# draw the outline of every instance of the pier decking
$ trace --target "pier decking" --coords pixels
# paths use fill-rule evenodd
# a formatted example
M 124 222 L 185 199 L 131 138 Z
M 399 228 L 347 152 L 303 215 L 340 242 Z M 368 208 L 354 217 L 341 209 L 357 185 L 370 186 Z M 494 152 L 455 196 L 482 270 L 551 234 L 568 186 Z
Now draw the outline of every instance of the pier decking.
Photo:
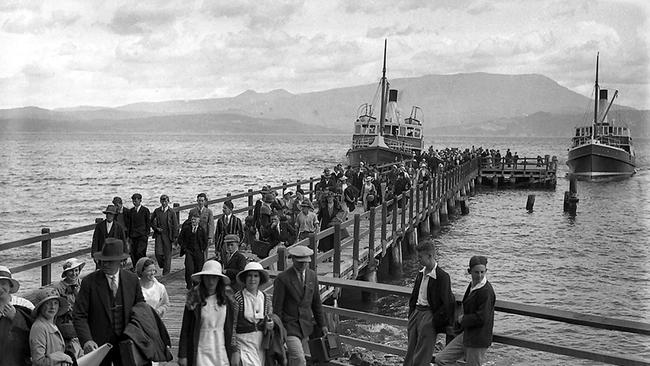
M 366 212 L 357 207 L 348 220 L 311 236 L 295 245 L 307 245 L 315 249 L 318 240 L 333 235 L 334 249 L 324 253 L 315 253 L 311 265 L 317 272 L 322 286 L 321 295 L 324 300 L 339 297 L 341 287 L 372 293 L 410 296 L 411 288 L 376 283 L 377 262 L 388 261 L 388 268 L 400 269 L 403 251 L 411 250 L 417 243 L 418 232 L 430 232 L 447 221 L 451 212 L 459 210 L 463 213 L 464 196 L 473 194 L 476 183 L 482 168 L 477 158 L 450 170 L 433 176 L 426 184 L 414 186 L 407 195 L 401 195 Z M 617 331 L 650 335 L 650 324 L 620 320 L 497 300 L 497 311 Z M 17 248 L 27 244 L 41 242 L 43 259 L 11 268 L 14 273 L 33 268 L 42 267 L 42 281 L 46 286 L 51 280 L 51 265 L 72 257 L 88 256 L 89 248 L 50 258 L 52 239 L 93 230 L 94 224 L 54 233 L 44 229 L 41 236 L 0 244 L 0 251 Z M 618 365 L 650 365 L 648 361 L 629 355 L 614 355 L 556 345 L 528 339 L 496 334 L 494 342 Z M 172 338 L 173 347 L 177 346 L 186 292 L 183 274 L 183 259 L 175 256 L 172 262 L 172 272 L 160 280 L 165 284 L 172 303 L 163 319 Z M 331 316 L 342 316 L 402 326 L 406 326 L 406 319 L 393 318 L 325 305 L 326 312 Z M 247 190 L 249 192 L 222 197 L 208 202 L 212 205 L 229 200 L 235 201 L 236 213 L 252 213 L 254 197 L 259 191 Z M 344 344 L 400 355 L 406 350 L 351 337 L 342 337 Z M 278 270 L 270 271 L 272 277 L 287 266 L 286 248 L 280 246 L 276 254 L 260 261 L 266 268 L 274 264 Z M 311 179 L 272 188 L 279 189 L 300 185 L 311 188 L 307 192 L 313 200 L 315 179 Z M 180 215 L 181 211 L 191 209 L 194 205 L 182 206 L 175 204 L 174 210 Z M 341 229 L 346 229 L 350 234 L 347 238 L 341 239 Z
M 495 187 L 540 187 L 555 188 L 557 181 L 557 157 L 547 155 L 542 158 L 519 158 L 515 161 L 502 158 L 498 161 L 494 161 L 491 157 L 485 157 L 481 158 L 480 169 L 478 183 Z

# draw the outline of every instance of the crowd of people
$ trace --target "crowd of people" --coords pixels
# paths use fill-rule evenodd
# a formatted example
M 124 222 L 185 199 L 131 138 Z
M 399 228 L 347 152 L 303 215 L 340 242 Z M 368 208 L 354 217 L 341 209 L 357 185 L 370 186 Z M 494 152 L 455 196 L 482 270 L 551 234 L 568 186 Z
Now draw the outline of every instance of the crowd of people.
M 36 293 L 34 303 L 16 295 L 19 285 L 7 267 L 0 266 L 0 346 L 10 351 L 0 365 L 72 365 L 81 357 L 110 344 L 102 365 L 123 365 L 123 354 L 135 348 L 150 362 L 171 361 L 171 341 L 163 320 L 171 303 L 165 287 L 155 278 L 159 268 L 164 276 L 170 273 L 172 249 L 177 245 L 184 260 L 187 295 L 183 315 L 178 351 L 179 366 L 228 365 L 306 365 L 304 350 L 310 337 L 326 335 L 328 331 L 323 315 L 317 274 L 307 267 L 315 251 L 325 252 L 334 248 L 333 236 L 321 238 L 315 248 L 292 244 L 337 223 L 345 221 L 351 212 L 368 209 L 410 190 L 412 185 L 427 180 L 435 173 L 481 154 L 480 150 L 431 150 L 412 165 L 396 164 L 380 174 L 376 166 L 343 167 L 339 164 L 332 171 L 325 169 L 313 192 L 313 200 L 299 187 L 279 193 L 265 185 L 251 215 L 242 220 L 235 215 L 233 201 L 224 201 L 218 219 L 209 207 L 207 195 L 199 192 L 186 220 L 180 223 L 167 195 L 160 195 L 160 206 L 151 211 L 142 204 L 142 195 L 132 194 L 133 208 L 124 208 L 121 197 L 115 197 L 103 212 L 106 218 L 96 224 L 91 245 L 94 270 L 81 279 L 86 262 L 73 258 L 63 264 L 60 283 Z M 487 258 L 472 257 L 468 270 L 473 279 L 464 296 L 462 318 L 455 322 L 449 275 L 436 264 L 434 242 L 424 241 L 417 248 L 422 269 L 418 274 L 409 304 L 408 349 L 405 365 L 423 365 L 431 357 L 436 334 L 455 324 L 460 333 L 435 359 L 441 366 L 462 355 L 470 365 L 479 365 L 491 340 L 495 294 L 485 278 Z M 292 266 L 278 275 L 274 283 L 272 296 L 261 290 L 269 281 L 267 270 L 257 261 L 275 252 L 279 243 L 288 246 Z M 155 240 L 153 257 L 146 255 L 149 235 Z

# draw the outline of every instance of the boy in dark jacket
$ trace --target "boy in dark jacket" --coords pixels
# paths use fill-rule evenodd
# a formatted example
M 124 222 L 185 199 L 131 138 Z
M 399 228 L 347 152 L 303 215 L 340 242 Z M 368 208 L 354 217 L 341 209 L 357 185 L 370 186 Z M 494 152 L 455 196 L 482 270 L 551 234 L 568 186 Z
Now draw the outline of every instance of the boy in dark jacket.
M 200 271 L 205 260 L 204 253 L 207 247 L 207 236 L 203 228 L 199 225 L 200 221 L 200 215 L 197 210 L 190 213 L 190 218 L 183 223 L 180 234 L 178 238 L 178 242 L 180 246 L 180 256 L 185 255 L 185 277 L 187 290 L 192 287 L 191 275 Z
M 485 355 L 492 341 L 493 334 L 494 312 L 496 297 L 493 289 L 486 277 L 487 258 L 483 256 L 474 256 L 470 259 L 468 271 L 472 277 L 472 281 L 467 288 L 463 300 L 463 312 L 458 321 L 462 332 L 457 336 L 435 357 L 436 365 L 454 365 L 456 361 L 464 356 L 467 366 L 481 366 L 485 361 Z
M 418 366 L 430 364 L 436 339 L 436 333 L 444 333 L 452 318 L 455 301 L 451 288 L 450 276 L 437 265 L 435 258 L 435 243 L 431 240 L 425 240 L 416 247 L 419 262 L 424 267 L 418 272 L 409 302 L 408 333 L 408 343 L 407 354 L 404 361 L 404 366 Z

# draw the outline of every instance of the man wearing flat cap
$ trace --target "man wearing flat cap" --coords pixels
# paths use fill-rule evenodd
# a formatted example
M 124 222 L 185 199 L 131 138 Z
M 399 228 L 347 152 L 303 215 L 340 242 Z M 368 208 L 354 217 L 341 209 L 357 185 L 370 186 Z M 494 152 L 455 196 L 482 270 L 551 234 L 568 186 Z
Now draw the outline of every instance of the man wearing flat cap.
M 273 305 L 273 311 L 281 320 L 287 332 L 286 344 L 289 366 L 306 366 L 304 351 L 307 340 L 314 330 L 314 323 L 325 335 L 328 331 L 324 320 L 317 276 L 315 271 L 308 268 L 313 252 L 309 247 L 299 245 L 289 248 L 289 254 L 293 262 L 293 266 L 279 274 L 274 282 Z
M 221 260 L 224 274 L 230 278 L 232 287 L 234 291 L 239 290 L 239 286 L 236 280 L 236 277 L 239 272 L 243 270 L 247 263 L 247 257 L 239 251 L 240 239 L 238 235 L 233 234 L 229 234 L 224 236 L 224 242 L 225 252 L 224 256 Z
M 463 299 L 463 313 L 458 320 L 461 331 L 435 358 L 436 365 L 455 365 L 458 359 L 465 358 L 467 366 L 479 366 L 485 363 L 487 349 L 491 345 L 493 337 L 494 313 L 496 299 L 494 290 L 486 276 L 488 259 L 484 256 L 472 256 L 469 262 L 468 272 L 472 279 L 465 292 Z
M 113 344 L 113 347 L 100 366 L 110 366 L 112 361 L 114 366 L 122 366 L 118 344 L 123 338 L 123 332 L 130 319 L 131 311 L 134 305 L 144 300 L 138 277 L 134 273 L 121 269 L 121 262 L 130 256 L 123 251 L 123 241 L 109 237 L 100 252 L 94 254 L 94 258 L 99 261 L 100 270 L 91 273 L 82 280 L 79 292 L 75 302 L 73 313 L 73 321 L 76 332 L 83 349 L 87 353 L 107 343 Z

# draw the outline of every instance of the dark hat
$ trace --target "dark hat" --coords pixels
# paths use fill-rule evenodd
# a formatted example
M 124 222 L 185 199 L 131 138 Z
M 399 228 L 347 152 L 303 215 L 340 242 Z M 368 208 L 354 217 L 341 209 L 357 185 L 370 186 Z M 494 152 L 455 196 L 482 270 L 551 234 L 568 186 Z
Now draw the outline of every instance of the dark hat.
M 106 238 L 103 248 L 100 252 L 96 252 L 94 256 L 96 260 L 107 261 L 120 261 L 125 259 L 129 257 L 129 253 L 124 253 L 123 249 L 124 245 L 122 240 L 114 238 Z
M 230 242 L 235 242 L 239 243 L 240 241 L 240 239 L 238 235 L 234 234 L 229 234 L 224 237 L 224 241 L 225 243 Z
M 289 248 L 288 251 L 290 257 L 299 262 L 310 262 L 313 254 L 313 250 L 303 245 L 296 245 L 296 246 Z
M 260 275 L 260 279 L 259 286 L 269 281 L 269 276 L 267 272 L 260 263 L 254 262 L 247 263 L 242 271 L 238 273 L 236 277 L 239 282 L 243 284 L 245 283 L 245 277 L 247 272 L 253 271 L 257 271 Z
M 117 207 L 114 205 L 108 205 L 106 209 L 103 211 L 101 211 L 105 214 L 111 214 L 116 215 L 118 214 Z
M 312 204 L 311 203 L 308 199 L 306 199 L 302 201 L 300 205 L 302 207 L 306 207 L 313 208 Z
M 289 197 L 293 195 L 293 192 L 291 191 L 285 191 L 283 194 L 283 196 L 289 196 Z
M 169 200 L 169 196 L 165 194 L 164 194 L 160 196 L 160 200 Z
M 469 268 L 471 268 L 476 265 L 487 265 L 487 261 L 488 263 L 487 257 L 483 256 L 472 256 L 469 262 Z
M 233 210 L 234 206 L 232 202 L 233 201 L 227 200 L 229 201 L 224 201 L 223 205 L 227 207 L 231 210 Z
M 112 202 L 114 205 L 121 204 L 123 203 L 122 198 L 118 196 L 117 196 L 113 198 Z
M 142 199 L 142 195 L 138 193 L 134 193 L 131 197 L 132 201 L 134 199 L 140 199 L 140 200 Z
M 46 288 L 38 291 L 34 300 L 35 306 L 32 312 L 32 316 L 34 317 L 38 316 L 40 308 L 46 301 L 53 299 L 58 299 L 59 303 L 59 307 L 58 311 L 56 315 L 61 315 L 67 312 L 69 309 L 70 304 L 66 298 L 59 296 L 57 290 L 53 288 Z

